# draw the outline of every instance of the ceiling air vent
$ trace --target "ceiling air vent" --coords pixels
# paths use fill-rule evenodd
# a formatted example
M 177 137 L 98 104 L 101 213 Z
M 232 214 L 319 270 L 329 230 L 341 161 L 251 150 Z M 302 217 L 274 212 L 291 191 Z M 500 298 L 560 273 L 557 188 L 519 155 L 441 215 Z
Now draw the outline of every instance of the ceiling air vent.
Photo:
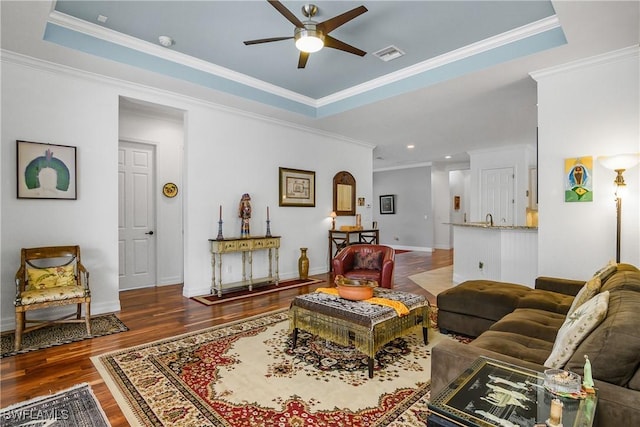
M 387 62 L 405 55 L 405 52 L 394 46 L 388 46 L 378 51 L 373 53 L 373 55 L 386 62 Z

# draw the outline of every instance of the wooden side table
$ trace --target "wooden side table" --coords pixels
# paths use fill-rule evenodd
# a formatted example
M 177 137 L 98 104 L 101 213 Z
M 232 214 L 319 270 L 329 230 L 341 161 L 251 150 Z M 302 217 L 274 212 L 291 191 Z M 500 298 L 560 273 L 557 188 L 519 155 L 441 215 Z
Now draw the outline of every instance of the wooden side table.
M 375 244 L 379 244 L 379 229 L 368 229 L 366 230 L 355 230 L 351 231 L 335 230 L 329 230 L 328 235 L 329 271 L 332 271 L 332 260 L 340 250 L 349 245 L 354 243 Z
M 209 239 L 211 250 L 212 280 L 211 293 L 221 297 L 222 295 L 222 256 L 225 254 L 242 252 L 242 281 L 226 285 L 247 285 L 250 291 L 253 290 L 253 284 L 257 281 L 274 281 L 277 286 L 279 283 L 279 273 L 278 264 L 279 258 L 280 236 L 262 236 L 258 237 L 214 239 Z M 257 250 L 268 250 L 269 268 L 267 278 L 254 279 L 252 273 L 252 253 Z M 274 257 L 275 255 L 275 271 L 272 270 Z M 218 276 L 216 282 L 216 267 L 218 271 Z M 248 277 L 246 267 L 248 261 Z

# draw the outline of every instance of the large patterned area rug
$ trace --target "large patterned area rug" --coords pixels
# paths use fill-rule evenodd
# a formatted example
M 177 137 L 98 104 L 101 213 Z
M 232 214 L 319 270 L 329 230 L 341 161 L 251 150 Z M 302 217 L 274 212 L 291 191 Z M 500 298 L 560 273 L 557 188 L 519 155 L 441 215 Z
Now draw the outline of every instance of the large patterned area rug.
M 431 347 L 443 339 L 453 339 L 431 328 L 429 346 L 424 345 L 420 328 L 400 339 L 395 340 L 377 354 L 373 379 L 368 378 L 366 357 L 349 347 L 340 347 L 301 331 L 295 352 L 290 349 L 291 341 L 287 311 L 283 310 L 159 341 L 98 356 L 92 359 L 131 425 L 156 426 L 355 426 L 425 426 L 427 400 L 429 396 Z
M 85 323 L 64 323 L 54 324 L 38 329 L 29 332 L 23 335 L 22 348 L 20 351 L 14 351 L 14 332 L 8 333 L 1 336 L 1 356 L 2 358 L 41 349 L 111 334 L 128 331 L 128 327 L 121 322 L 115 314 L 108 314 L 107 315 L 95 316 L 91 316 L 91 323 L 92 335 L 87 337 Z
M 51 395 L 39 397 L 28 401 L 22 402 L 0 410 L 0 426 L 4 427 L 45 426 L 68 427 L 108 427 L 110 424 L 89 385 L 84 383 Z

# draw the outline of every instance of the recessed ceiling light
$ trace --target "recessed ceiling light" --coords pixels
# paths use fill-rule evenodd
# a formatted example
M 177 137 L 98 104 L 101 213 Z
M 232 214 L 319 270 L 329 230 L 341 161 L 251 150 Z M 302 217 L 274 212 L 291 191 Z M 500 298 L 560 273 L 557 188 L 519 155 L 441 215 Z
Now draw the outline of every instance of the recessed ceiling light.
M 451 155 L 447 155 L 446 154 L 445 159 L 450 159 L 453 157 Z
M 408 146 L 407 144 L 407 149 L 411 149 L 415 148 L 415 145 L 411 144 L 409 144 Z
M 100 14 L 97 17 L 97 21 L 101 22 L 102 23 L 106 23 L 106 22 L 108 19 L 108 17 Z
M 169 47 L 173 45 L 174 44 L 174 40 L 171 37 L 167 36 L 159 36 L 159 38 L 158 39 L 160 44 L 165 47 Z

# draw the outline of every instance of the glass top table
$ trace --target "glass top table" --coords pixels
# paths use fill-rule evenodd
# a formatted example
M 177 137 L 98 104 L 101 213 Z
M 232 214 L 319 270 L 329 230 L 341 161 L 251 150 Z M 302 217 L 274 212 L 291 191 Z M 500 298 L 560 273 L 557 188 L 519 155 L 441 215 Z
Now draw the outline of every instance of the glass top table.
M 562 426 L 567 427 L 592 427 L 597 401 L 597 394 L 589 394 L 585 399 L 575 399 L 556 396 L 545 389 L 543 373 L 480 356 L 469 368 L 431 399 L 428 405 L 429 413 L 428 420 L 429 426 L 477 426 L 524 427 L 545 426 L 545 421 L 550 418 L 551 402 L 556 397 L 562 402 Z

